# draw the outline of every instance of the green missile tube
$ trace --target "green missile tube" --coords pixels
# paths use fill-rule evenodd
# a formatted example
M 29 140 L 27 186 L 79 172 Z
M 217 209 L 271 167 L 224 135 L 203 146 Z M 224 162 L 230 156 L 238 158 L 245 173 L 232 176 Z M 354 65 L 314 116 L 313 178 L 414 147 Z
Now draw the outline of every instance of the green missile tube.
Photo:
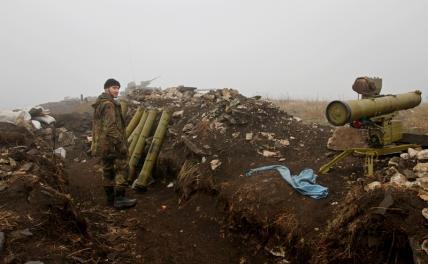
M 128 150 L 129 157 L 133 152 L 138 141 L 139 136 L 144 126 L 148 116 L 148 111 L 144 111 L 143 115 L 141 117 L 140 121 L 129 138 L 130 140 L 131 138 Z
M 416 91 L 395 95 L 388 95 L 358 100 L 342 101 L 333 101 L 329 103 L 326 109 L 326 117 L 331 124 L 337 126 L 341 126 L 361 118 L 369 118 L 392 113 L 396 111 L 408 109 L 418 106 L 421 102 L 421 91 Z
M 120 100 L 120 102 L 122 113 L 122 115 L 125 119 L 128 112 L 128 102 L 125 100 Z
M 169 111 L 164 110 L 161 117 L 157 128 L 151 144 L 146 157 L 143 167 L 135 184 L 136 187 L 144 187 L 147 185 L 147 181 L 151 175 L 152 170 L 159 153 L 165 136 L 167 131 L 169 121 L 171 114 Z
M 136 112 L 130 122 L 126 128 L 126 138 L 128 138 L 131 134 L 138 124 L 144 111 L 144 109 L 140 107 L 141 108 L 138 108 Z
M 139 136 L 138 135 L 138 140 L 129 161 L 129 171 L 128 178 L 133 181 L 135 174 L 136 166 L 141 157 L 143 153 L 146 139 L 149 136 L 157 114 L 156 110 L 149 110 L 148 113 L 147 119 Z

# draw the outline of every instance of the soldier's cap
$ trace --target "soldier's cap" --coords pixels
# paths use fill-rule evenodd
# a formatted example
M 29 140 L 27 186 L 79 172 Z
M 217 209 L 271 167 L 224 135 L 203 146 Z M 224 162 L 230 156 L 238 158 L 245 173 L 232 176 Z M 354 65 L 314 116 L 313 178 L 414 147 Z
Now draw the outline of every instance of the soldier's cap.
M 104 89 L 107 89 L 113 86 L 119 86 L 119 87 L 121 86 L 119 82 L 116 80 L 112 78 L 108 79 L 107 79 L 104 85 Z

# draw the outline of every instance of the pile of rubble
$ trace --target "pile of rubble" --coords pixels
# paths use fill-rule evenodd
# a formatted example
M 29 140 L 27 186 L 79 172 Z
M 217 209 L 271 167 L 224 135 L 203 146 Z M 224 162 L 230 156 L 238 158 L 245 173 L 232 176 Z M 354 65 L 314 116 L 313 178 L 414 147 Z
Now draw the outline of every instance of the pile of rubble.
M 316 123 L 306 124 L 299 119 L 279 110 L 274 104 L 259 97 L 248 98 L 231 89 L 224 89 L 201 91 L 188 87 L 174 87 L 164 90 L 135 90 L 127 96 L 131 104 L 130 117 L 137 107 L 160 109 L 170 109 L 173 113 L 173 118 L 170 123 L 169 132 L 158 159 L 155 176 L 167 186 L 175 186 L 180 198 L 180 203 L 187 202 L 195 192 L 205 192 L 220 198 L 224 207 L 228 227 L 248 235 L 253 234 L 267 242 L 263 247 L 268 253 L 283 261 L 285 255 L 294 255 L 297 262 L 306 262 L 310 260 L 325 264 L 328 256 L 310 246 L 324 239 L 323 249 L 331 251 L 333 244 L 327 241 L 328 235 L 333 235 L 331 222 L 336 223 L 343 213 L 338 211 L 351 201 L 362 205 L 366 200 L 356 200 L 352 193 L 363 191 L 365 198 L 378 203 L 378 196 L 374 197 L 374 192 L 387 189 L 391 182 L 396 182 L 399 177 L 384 176 L 378 183 L 370 183 L 377 179 L 363 179 L 362 159 L 357 157 L 350 157 L 327 175 L 318 177 L 318 182 L 329 189 L 328 197 L 321 200 L 314 200 L 299 194 L 288 185 L 277 173 L 265 172 L 252 177 L 244 176 L 249 169 L 267 165 L 285 165 L 294 173 L 306 168 L 311 168 L 317 171 L 320 166 L 331 160 L 335 153 L 328 149 L 326 145 L 334 129 Z M 413 188 L 420 188 L 425 184 L 420 175 L 426 168 L 421 165 L 416 165 L 416 159 L 409 158 L 405 164 L 413 164 L 410 168 L 420 178 L 411 183 L 406 183 L 402 192 L 413 192 Z M 355 255 L 351 254 L 340 260 L 351 260 Z M 421 232 L 426 229 L 423 225 L 418 227 Z M 345 229 L 348 222 L 344 220 L 342 224 Z M 416 211 L 411 211 L 411 217 L 415 217 Z M 383 188 L 373 190 L 378 184 Z M 378 171 L 376 175 L 381 175 L 383 171 Z M 418 215 L 423 218 L 419 210 Z

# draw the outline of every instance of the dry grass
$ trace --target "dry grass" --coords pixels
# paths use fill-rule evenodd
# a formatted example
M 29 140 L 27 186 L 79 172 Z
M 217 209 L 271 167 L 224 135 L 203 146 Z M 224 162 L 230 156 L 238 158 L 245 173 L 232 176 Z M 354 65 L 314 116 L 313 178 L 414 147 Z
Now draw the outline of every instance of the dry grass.
M 321 124 L 328 124 L 328 123 L 325 117 L 325 109 L 328 103 L 327 101 L 307 100 L 281 100 L 271 99 L 271 101 L 278 106 L 282 110 L 292 115 L 300 118 L 306 122 L 313 122 Z M 400 111 L 398 117 L 403 120 L 403 126 L 406 131 L 417 133 L 428 133 L 428 103 L 426 102 L 415 108 L 408 110 Z

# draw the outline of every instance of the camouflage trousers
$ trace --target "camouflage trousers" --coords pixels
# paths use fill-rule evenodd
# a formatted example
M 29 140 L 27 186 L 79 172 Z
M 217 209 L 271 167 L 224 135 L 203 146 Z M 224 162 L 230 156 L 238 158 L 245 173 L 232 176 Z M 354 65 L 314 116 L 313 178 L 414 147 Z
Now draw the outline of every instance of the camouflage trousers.
M 103 186 L 107 187 L 118 186 L 127 186 L 128 184 L 127 180 L 128 176 L 128 161 L 126 158 L 110 157 L 105 157 L 101 158 L 103 170 Z

